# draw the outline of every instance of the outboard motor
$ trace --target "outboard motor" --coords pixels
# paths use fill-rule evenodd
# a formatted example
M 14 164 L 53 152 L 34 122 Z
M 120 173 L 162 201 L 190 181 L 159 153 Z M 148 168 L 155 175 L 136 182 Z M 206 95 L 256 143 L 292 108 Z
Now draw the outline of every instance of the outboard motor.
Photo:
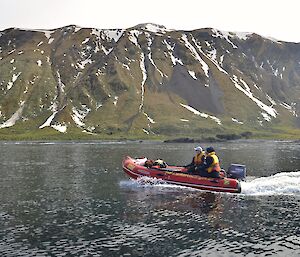
M 226 173 L 228 178 L 232 178 L 240 180 L 245 180 L 246 178 L 246 166 L 241 164 L 231 164 L 229 168 L 228 169 L 227 173 Z

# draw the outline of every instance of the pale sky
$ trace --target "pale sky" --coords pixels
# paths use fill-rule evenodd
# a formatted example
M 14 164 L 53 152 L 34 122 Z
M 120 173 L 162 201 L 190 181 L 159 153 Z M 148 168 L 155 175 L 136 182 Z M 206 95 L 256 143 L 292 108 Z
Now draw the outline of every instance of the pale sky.
M 0 0 L 0 31 L 12 27 L 31 29 L 51 29 L 69 25 L 76 25 L 83 27 L 105 29 L 128 28 L 141 23 L 152 23 L 163 25 L 169 29 L 191 30 L 209 27 L 232 32 L 253 32 L 267 37 L 271 37 L 279 40 L 295 42 L 300 42 L 300 31 L 299 27 L 300 21 L 300 1 L 296 0 L 189 0 L 182 1 L 180 0 L 150 0 L 146 1 L 142 0 Z

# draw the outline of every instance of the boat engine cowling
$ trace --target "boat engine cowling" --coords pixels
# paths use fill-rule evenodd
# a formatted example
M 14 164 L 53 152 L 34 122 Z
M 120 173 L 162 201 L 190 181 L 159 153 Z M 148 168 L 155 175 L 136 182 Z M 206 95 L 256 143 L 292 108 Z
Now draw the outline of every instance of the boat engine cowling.
M 241 180 L 245 180 L 246 178 L 246 166 L 241 164 L 231 164 L 226 173 L 227 177 L 236 179 Z

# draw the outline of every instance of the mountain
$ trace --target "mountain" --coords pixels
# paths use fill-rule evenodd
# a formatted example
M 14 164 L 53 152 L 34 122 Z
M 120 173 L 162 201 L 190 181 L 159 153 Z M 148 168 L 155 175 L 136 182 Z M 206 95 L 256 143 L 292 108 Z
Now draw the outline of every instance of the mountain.
M 300 136 L 300 44 L 269 39 L 253 33 L 240 33 L 226 32 L 208 28 L 190 31 L 169 30 L 162 26 L 153 24 L 141 24 L 127 29 L 110 29 L 81 28 L 74 25 L 51 30 L 28 30 L 13 28 L 0 32 L 0 138 L 6 138 L 10 136 L 31 137 L 46 137 L 59 134 L 70 137 L 74 136 L 91 135 L 97 138 L 111 137 L 128 138 L 145 138 L 176 136 L 204 137 L 219 134 L 236 134 L 248 132 L 260 135 L 269 135 L 274 137 L 281 135 Z

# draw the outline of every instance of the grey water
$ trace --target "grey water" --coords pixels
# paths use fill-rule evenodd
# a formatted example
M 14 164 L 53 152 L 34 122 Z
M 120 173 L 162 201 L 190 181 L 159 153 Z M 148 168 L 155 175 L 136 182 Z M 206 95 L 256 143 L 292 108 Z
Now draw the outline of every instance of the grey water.
M 194 144 L 171 144 L 152 142 L 109 142 L 94 141 L 90 142 L 0 142 L 1 153 L 0 158 L 0 256 L 106 256 L 289 256 L 300 256 L 300 143 L 289 141 L 238 141 L 213 144 L 221 161 L 221 166 L 226 169 L 231 163 L 246 164 L 248 181 L 242 182 L 242 194 L 235 194 L 208 192 L 154 182 L 147 184 L 129 179 L 122 170 L 121 164 L 122 158 L 128 155 L 135 157 L 163 158 L 168 164 L 181 165 L 191 162 Z M 202 147 L 211 146 L 203 142 Z

